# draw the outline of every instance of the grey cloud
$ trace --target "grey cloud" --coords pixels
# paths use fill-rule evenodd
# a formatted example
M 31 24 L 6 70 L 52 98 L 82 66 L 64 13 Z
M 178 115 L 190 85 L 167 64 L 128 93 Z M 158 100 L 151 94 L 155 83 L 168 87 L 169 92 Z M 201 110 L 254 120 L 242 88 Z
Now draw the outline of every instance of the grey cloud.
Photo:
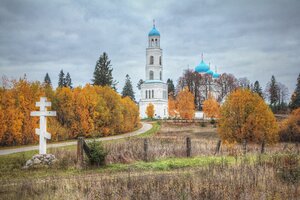
M 78 1 L 71 1 L 5 0 L 0 2 L 0 76 L 5 75 L 17 78 L 26 73 L 29 79 L 42 81 L 46 72 L 50 74 L 52 82 L 56 84 L 59 70 L 69 71 L 75 85 L 83 85 L 91 80 L 96 61 L 102 52 L 106 51 L 112 61 L 114 78 L 119 82 L 117 87 L 121 92 L 126 74 L 130 74 L 134 87 L 139 79 L 145 77 L 145 49 L 147 45 L 147 35 L 152 25 L 152 18 L 156 19 L 157 27 L 161 33 L 161 45 L 163 49 L 164 79 L 171 78 L 176 81 L 185 68 L 193 69 L 200 61 L 200 56 L 203 51 L 205 60 L 211 63 L 212 67 L 218 66 L 218 71 L 232 73 L 238 77 L 246 76 L 253 82 L 258 79 L 264 86 L 274 74 L 278 80 L 289 87 L 290 93 L 294 90 L 297 76 L 299 72 L 300 34 L 300 2 L 296 0 L 287 1 L 229 1 L 176 1 L 172 0 L 160 1 Z M 135 94 L 139 96 L 137 89 Z

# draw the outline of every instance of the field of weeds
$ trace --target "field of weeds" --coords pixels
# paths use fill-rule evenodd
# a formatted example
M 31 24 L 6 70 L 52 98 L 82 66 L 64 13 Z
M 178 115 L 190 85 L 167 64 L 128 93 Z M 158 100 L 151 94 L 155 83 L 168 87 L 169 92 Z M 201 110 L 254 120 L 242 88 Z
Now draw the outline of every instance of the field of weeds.
M 221 145 L 220 151 L 216 154 L 216 146 L 219 139 L 215 129 L 212 125 L 202 126 L 192 124 L 188 126 L 163 123 L 160 130 L 154 134 L 149 134 L 145 137 L 138 137 L 102 143 L 108 154 L 105 161 L 106 167 L 91 167 L 87 165 L 83 170 L 76 169 L 76 152 L 73 148 L 61 149 L 51 149 L 50 153 L 54 154 L 59 160 L 56 165 L 49 169 L 21 170 L 21 166 L 36 152 L 30 152 L 0 157 L 0 173 L 1 177 L 0 194 L 0 199 L 299 199 L 300 193 L 300 169 L 298 144 L 279 143 L 272 146 L 267 146 L 264 154 L 260 154 L 260 145 L 248 144 L 245 156 L 241 145 Z M 186 149 L 186 137 L 191 137 L 191 157 L 187 158 Z M 145 139 L 148 143 L 147 162 L 145 162 Z

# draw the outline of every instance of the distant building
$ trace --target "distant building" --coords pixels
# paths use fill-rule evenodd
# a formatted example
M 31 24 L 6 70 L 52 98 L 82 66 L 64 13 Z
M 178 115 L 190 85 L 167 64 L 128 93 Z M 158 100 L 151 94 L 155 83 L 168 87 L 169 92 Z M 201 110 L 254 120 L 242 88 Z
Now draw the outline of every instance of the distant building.
M 168 117 L 168 89 L 167 85 L 163 80 L 163 75 L 162 54 L 162 50 L 160 47 L 160 35 L 159 31 L 155 28 L 155 23 L 153 23 L 153 29 L 149 32 L 148 37 L 148 48 L 146 48 L 146 78 L 144 82 L 141 86 L 141 98 L 139 103 L 140 117 L 147 118 L 146 111 L 147 106 L 151 103 L 154 105 L 155 114 L 154 118 L 164 118 Z

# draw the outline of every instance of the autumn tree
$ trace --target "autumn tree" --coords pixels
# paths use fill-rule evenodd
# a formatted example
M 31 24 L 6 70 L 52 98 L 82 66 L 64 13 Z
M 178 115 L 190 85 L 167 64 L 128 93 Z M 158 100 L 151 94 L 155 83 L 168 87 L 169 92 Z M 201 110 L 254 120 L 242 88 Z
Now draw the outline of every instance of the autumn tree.
M 289 106 L 292 110 L 296 109 L 300 107 L 300 75 L 299 73 L 297 80 L 297 82 L 295 90 L 292 95 L 291 97 L 291 101 Z
M 240 142 L 244 141 L 255 142 L 266 142 L 270 143 L 275 142 L 278 138 L 278 126 L 275 118 L 272 112 L 261 97 L 258 94 L 254 93 L 247 89 L 238 89 L 230 94 L 221 108 L 219 122 L 218 133 L 222 139 L 231 142 Z
M 169 95 L 168 102 L 168 113 L 170 117 L 176 117 L 176 111 L 177 113 L 176 108 L 176 102 L 175 98 L 171 95 Z
M 153 118 L 154 116 L 154 111 L 155 113 L 154 106 L 152 103 L 149 103 L 146 108 L 146 114 L 148 118 Z
M 214 97 L 210 95 L 210 97 L 206 100 L 203 102 L 203 111 L 206 116 L 212 119 L 215 118 L 219 117 L 220 108 L 220 104 L 216 101 Z
M 282 122 L 281 121 L 280 132 L 280 137 L 281 141 L 292 142 L 300 142 L 300 108 L 294 109 L 287 119 Z
M 194 96 L 191 92 L 190 93 L 187 87 L 178 93 L 177 98 L 177 104 L 176 106 L 179 114 L 181 118 L 186 119 L 190 119 L 194 118 L 195 111 Z
M 135 98 L 134 93 L 132 85 L 130 78 L 130 77 L 128 74 L 126 75 L 125 84 L 122 91 L 122 97 L 126 97 L 126 96 L 130 97 L 134 102 Z
M 110 61 L 106 52 L 103 52 L 102 56 L 101 54 L 96 64 L 93 76 L 94 77 L 92 80 L 94 85 L 104 86 L 108 86 L 115 89 L 116 83 L 113 79 L 112 73 L 113 69 L 111 67 L 111 59 Z
M 2 87 L 0 90 L 0 126 L 0 145 L 8 145 L 27 144 L 34 143 L 38 141 L 38 137 L 35 133 L 35 129 L 37 125 L 38 118 L 33 118 L 30 116 L 30 112 L 36 110 L 35 103 L 43 93 L 42 85 L 38 82 L 29 82 L 25 77 L 18 80 L 14 80 L 10 81 L 11 87 Z
M 194 103 L 198 110 L 200 110 L 201 109 L 202 101 L 207 98 L 209 91 L 209 86 L 212 82 L 212 79 L 210 75 L 202 75 L 192 70 L 188 69 L 184 71 L 183 75 L 179 78 L 176 89 L 177 93 L 178 93 L 187 87 L 189 91 L 193 94 L 194 98 Z

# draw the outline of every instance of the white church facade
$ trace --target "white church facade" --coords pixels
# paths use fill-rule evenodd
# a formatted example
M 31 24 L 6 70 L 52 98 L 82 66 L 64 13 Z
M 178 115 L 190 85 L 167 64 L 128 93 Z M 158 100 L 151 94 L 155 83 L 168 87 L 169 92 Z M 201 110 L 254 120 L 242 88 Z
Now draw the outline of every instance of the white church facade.
M 160 47 L 160 33 L 156 28 L 154 23 L 152 28 L 148 35 L 148 48 L 146 48 L 146 67 L 145 69 L 146 75 L 144 83 L 141 86 L 141 98 L 139 104 L 140 118 L 147 118 L 146 111 L 147 107 L 150 103 L 154 105 L 154 118 L 164 118 L 168 117 L 168 89 L 167 85 L 163 80 L 163 75 L 162 54 L 162 50 Z

